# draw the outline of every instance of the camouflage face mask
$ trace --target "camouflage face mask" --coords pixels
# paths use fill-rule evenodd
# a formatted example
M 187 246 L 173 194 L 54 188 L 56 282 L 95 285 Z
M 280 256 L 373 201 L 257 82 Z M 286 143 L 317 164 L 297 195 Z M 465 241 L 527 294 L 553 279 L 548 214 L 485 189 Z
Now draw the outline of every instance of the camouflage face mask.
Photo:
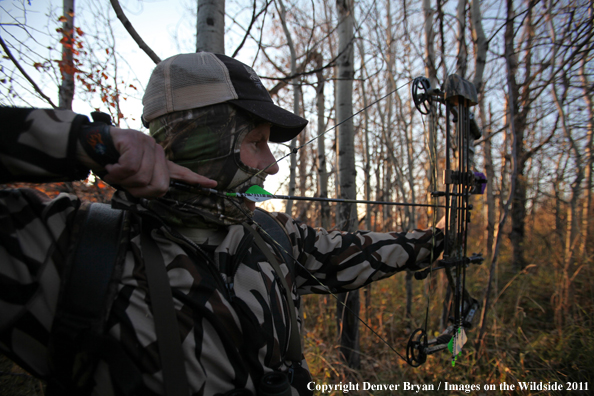
M 241 161 L 240 154 L 241 143 L 248 133 L 255 128 L 257 122 L 253 117 L 231 105 L 224 103 L 201 108 L 167 114 L 151 122 L 150 133 L 164 149 L 168 159 L 197 173 L 217 181 L 217 189 L 221 191 L 243 192 L 253 185 L 263 186 L 266 173 L 246 165 Z M 242 223 L 246 218 L 245 213 L 251 213 L 241 199 L 232 202 L 228 199 L 215 196 L 206 196 L 173 190 L 163 198 L 151 201 L 150 207 L 172 224 L 189 227 L 204 227 L 221 226 Z

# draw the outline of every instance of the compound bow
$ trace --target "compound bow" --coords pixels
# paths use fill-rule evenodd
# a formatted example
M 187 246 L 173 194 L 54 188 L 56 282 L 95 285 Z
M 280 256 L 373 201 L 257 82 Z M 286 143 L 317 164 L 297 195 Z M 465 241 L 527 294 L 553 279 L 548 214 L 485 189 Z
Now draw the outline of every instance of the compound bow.
M 450 306 L 450 324 L 442 334 L 430 340 L 427 333 L 427 314 L 424 328 L 419 328 L 412 333 L 407 344 L 406 359 L 411 366 L 417 367 L 424 363 L 429 355 L 448 348 L 452 354 L 453 366 L 466 340 L 465 329 L 472 328 L 472 321 L 479 307 L 478 301 L 470 296 L 465 287 L 466 269 L 470 263 L 481 264 L 484 259 L 482 255 L 473 253 L 469 258 L 467 254 L 467 225 L 470 221 L 472 206 L 469 202 L 470 195 L 483 193 L 486 180 L 482 174 L 472 172 L 473 150 L 470 143 L 482 135 L 469 108 L 478 103 L 476 90 L 473 84 L 455 75 L 449 75 L 442 89 L 432 87 L 430 81 L 424 77 L 418 77 L 412 83 L 412 97 L 417 109 L 421 114 L 435 116 L 435 102 L 444 104 L 446 108 L 445 149 L 445 168 L 443 174 L 443 191 L 437 191 L 435 176 L 433 175 L 431 196 L 434 200 L 442 197 L 445 201 L 444 251 L 442 259 L 430 264 L 428 268 L 415 272 L 415 279 L 425 279 L 437 270 L 444 269 L 453 297 Z M 431 122 L 429 142 L 436 144 L 435 128 Z M 434 166 L 437 162 L 432 152 L 432 162 Z M 453 133 L 451 126 L 452 121 L 456 126 Z M 457 161 L 451 160 L 457 152 Z

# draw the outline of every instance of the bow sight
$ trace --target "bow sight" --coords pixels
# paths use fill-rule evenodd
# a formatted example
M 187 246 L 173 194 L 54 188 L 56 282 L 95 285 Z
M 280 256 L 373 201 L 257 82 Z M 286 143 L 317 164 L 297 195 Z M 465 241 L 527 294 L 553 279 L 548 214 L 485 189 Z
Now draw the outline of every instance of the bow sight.
M 412 367 L 417 367 L 425 362 L 428 355 L 449 348 L 452 353 L 452 365 L 456 360 L 466 340 L 465 329 L 471 328 L 473 319 L 479 307 L 478 301 L 470 296 L 465 288 L 466 269 L 471 263 L 480 264 L 484 259 L 481 254 L 473 253 L 471 257 L 467 257 L 467 225 L 470 221 L 472 206 L 469 202 L 470 195 L 482 193 L 486 181 L 484 175 L 470 171 L 473 163 L 474 152 L 471 142 L 481 137 L 481 132 L 469 108 L 478 103 L 476 90 L 473 84 L 456 75 L 449 75 L 441 89 L 432 87 L 429 79 L 422 77 L 415 78 L 412 87 L 412 97 L 416 108 L 421 114 L 435 116 L 435 102 L 446 105 L 445 152 L 445 168 L 443 174 L 443 190 L 438 191 L 434 180 L 431 193 L 434 200 L 441 198 L 445 199 L 445 208 L 444 249 L 443 258 L 430 263 L 429 267 L 415 273 L 415 279 L 425 279 L 434 271 L 444 269 L 453 297 L 450 306 L 450 325 L 438 337 L 430 340 L 427 334 L 427 316 L 425 320 L 425 327 L 414 331 L 408 341 L 406 355 L 407 361 Z M 436 136 L 430 136 L 428 141 L 436 144 Z M 451 122 L 457 125 L 452 133 Z M 432 163 L 437 163 L 436 159 L 432 158 Z M 434 128 L 431 133 L 436 134 Z

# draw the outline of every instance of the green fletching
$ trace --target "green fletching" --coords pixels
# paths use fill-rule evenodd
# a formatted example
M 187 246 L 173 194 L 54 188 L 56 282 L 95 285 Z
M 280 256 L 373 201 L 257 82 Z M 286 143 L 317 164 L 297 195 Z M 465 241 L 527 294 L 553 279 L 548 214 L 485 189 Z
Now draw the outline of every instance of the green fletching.
M 452 367 L 454 367 L 457 360 L 461 355 L 462 346 L 463 347 L 467 341 L 467 337 L 463 328 L 459 327 L 457 332 L 450 340 L 448 344 L 448 349 L 452 354 Z
M 245 193 L 248 194 L 267 195 L 273 195 L 261 187 L 256 185 L 252 185 L 254 186 L 249 187 Z
M 245 193 L 237 193 L 233 195 L 237 197 L 242 197 L 247 199 L 253 202 L 263 202 L 276 197 L 262 188 L 262 187 L 255 185 L 251 186 Z

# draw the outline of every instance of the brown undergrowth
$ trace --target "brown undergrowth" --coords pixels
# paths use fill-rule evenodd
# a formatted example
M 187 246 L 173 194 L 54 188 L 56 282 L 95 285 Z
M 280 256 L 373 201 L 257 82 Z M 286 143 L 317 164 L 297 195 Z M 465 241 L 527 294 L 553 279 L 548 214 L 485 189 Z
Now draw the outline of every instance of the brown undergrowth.
M 543 253 L 520 274 L 512 274 L 508 252 L 503 249 L 494 283 L 494 294 L 486 323 L 486 336 L 478 356 L 475 344 L 478 328 L 468 332 L 468 342 L 456 364 L 452 368 L 450 352 L 445 351 L 430 356 L 425 364 L 414 369 L 364 326 L 360 325 L 361 366 L 359 370 L 351 370 L 343 364 L 339 356 L 335 314 L 337 304 L 332 296 L 309 296 L 305 297 L 306 356 L 317 385 L 359 385 L 359 390 L 315 392 L 320 395 L 339 395 L 345 393 L 368 395 L 404 394 L 408 393 L 439 395 L 465 394 L 482 395 L 519 395 L 566 394 L 569 387 L 572 395 L 592 395 L 594 383 L 594 312 L 593 276 L 590 265 L 585 265 L 572 283 L 572 304 L 565 313 L 562 327 L 555 322 L 555 292 L 559 277 L 553 255 Z M 427 304 L 429 307 L 429 329 L 435 336 L 439 330 L 442 301 L 436 279 L 430 282 L 431 288 L 422 281 L 415 283 L 414 311 L 409 319 L 405 315 L 404 273 L 373 284 L 371 288 L 371 305 L 361 308 L 360 317 L 366 319 L 369 326 L 401 354 L 405 354 L 407 341 L 412 330 L 423 326 Z M 488 279 L 488 265 L 468 269 L 467 286 L 473 296 L 482 298 Z M 363 384 L 397 384 L 399 392 L 384 390 L 363 390 Z M 577 262 L 571 265 L 576 269 L 584 263 Z M 542 247 L 534 246 L 530 250 L 538 251 Z M 431 294 L 427 303 L 427 289 Z

